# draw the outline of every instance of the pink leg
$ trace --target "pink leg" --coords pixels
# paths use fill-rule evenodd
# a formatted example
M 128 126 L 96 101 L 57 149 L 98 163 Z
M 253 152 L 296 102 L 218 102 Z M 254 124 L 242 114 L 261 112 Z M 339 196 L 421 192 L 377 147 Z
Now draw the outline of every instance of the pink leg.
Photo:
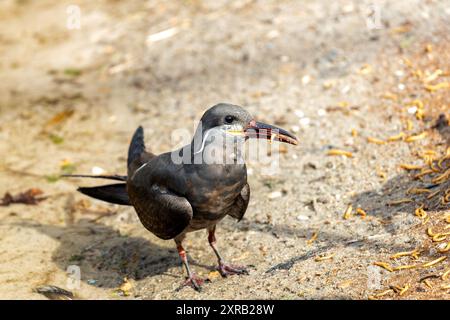
M 246 268 L 242 266 L 231 265 L 224 263 L 224 262 L 216 247 L 215 228 L 215 226 L 209 229 L 208 230 L 208 239 L 209 243 L 212 248 L 218 259 L 218 265 L 217 269 L 222 276 L 223 277 L 227 277 L 228 275 L 243 274 L 248 274 L 248 272 Z
M 188 262 L 187 258 L 186 253 L 181 243 L 181 241 L 176 241 L 177 245 L 177 249 L 180 257 L 184 266 L 185 266 L 187 274 L 187 278 L 185 282 L 184 282 L 182 286 L 190 286 L 196 290 L 196 291 L 200 291 L 201 290 L 201 286 L 204 282 L 204 280 L 200 278 L 193 273 L 191 271 Z

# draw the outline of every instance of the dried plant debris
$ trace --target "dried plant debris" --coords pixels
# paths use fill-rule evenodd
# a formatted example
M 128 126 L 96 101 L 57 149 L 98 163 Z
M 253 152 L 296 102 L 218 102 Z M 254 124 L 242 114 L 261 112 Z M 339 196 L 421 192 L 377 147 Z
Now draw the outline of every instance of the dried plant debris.
M 347 206 L 347 208 L 344 213 L 343 217 L 346 221 L 347 220 L 352 216 L 353 209 L 353 206 L 351 204 Z
M 333 259 L 336 253 L 331 253 L 329 254 L 325 254 L 316 256 L 314 260 L 317 262 Z
M 75 111 L 73 110 L 75 109 L 67 109 L 60 112 L 55 115 L 49 120 L 47 122 L 44 127 L 44 131 L 48 131 L 51 128 L 62 123 L 68 119 L 68 118 L 72 117 Z
M 38 287 L 33 290 L 35 292 L 43 295 L 49 299 L 52 300 L 74 300 L 75 298 L 74 294 L 71 292 L 53 285 L 43 285 Z
M 0 203 L 1 206 L 8 206 L 12 204 L 17 204 L 36 205 L 40 202 L 46 199 L 48 197 L 42 196 L 43 192 L 43 191 L 39 189 L 35 188 L 31 188 L 24 192 L 13 195 L 11 193 L 7 192 L 4 196 Z
M 332 156 L 344 156 L 350 158 L 354 157 L 353 156 L 353 153 L 348 151 L 336 149 L 332 149 L 327 152 L 327 155 Z
M 410 179 L 409 185 L 403 195 L 386 203 L 390 206 L 402 206 L 421 220 L 414 232 L 423 232 L 426 236 L 418 247 L 409 251 L 390 253 L 391 263 L 375 260 L 373 264 L 391 272 L 390 281 L 408 280 L 401 285 L 389 284 L 378 292 L 370 293 L 369 299 L 401 298 L 405 296 L 418 296 L 427 295 L 440 296 L 439 290 L 448 290 L 448 254 L 450 247 L 450 139 L 449 121 L 450 117 L 448 103 L 450 96 L 450 75 L 449 52 L 447 44 L 434 46 L 427 44 L 425 49 L 403 60 L 402 71 L 405 76 L 402 80 L 403 90 L 381 95 L 383 99 L 391 100 L 393 105 L 398 107 L 394 113 L 406 127 L 398 134 L 385 139 L 367 138 L 368 143 L 384 144 L 384 142 L 407 143 L 413 157 L 418 159 L 414 161 L 402 159 L 398 165 Z M 397 82 L 391 84 L 394 88 L 398 86 Z M 427 277 L 422 273 L 430 271 Z

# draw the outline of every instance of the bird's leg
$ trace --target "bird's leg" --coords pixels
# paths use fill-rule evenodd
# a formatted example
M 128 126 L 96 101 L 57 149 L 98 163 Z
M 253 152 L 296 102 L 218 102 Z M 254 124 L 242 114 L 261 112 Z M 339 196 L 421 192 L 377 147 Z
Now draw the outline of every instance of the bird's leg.
M 227 277 L 228 275 L 241 274 L 248 274 L 248 272 L 246 268 L 242 266 L 230 265 L 225 263 L 223 260 L 216 247 L 215 228 L 215 226 L 214 226 L 208 229 L 208 239 L 209 243 L 213 250 L 218 260 L 218 265 L 217 269 L 219 272 L 223 277 Z
M 204 280 L 200 278 L 193 273 L 191 272 L 188 261 L 186 253 L 182 245 L 182 240 L 175 240 L 177 247 L 178 253 L 183 264 L 186 269 L 187 274 L 187 278 L 185 282 L 184 281 L 183 286 L 189 286 L 193 287 L 196 291 L 200 291 L 201 289 L 201 285 L 203 284 Z

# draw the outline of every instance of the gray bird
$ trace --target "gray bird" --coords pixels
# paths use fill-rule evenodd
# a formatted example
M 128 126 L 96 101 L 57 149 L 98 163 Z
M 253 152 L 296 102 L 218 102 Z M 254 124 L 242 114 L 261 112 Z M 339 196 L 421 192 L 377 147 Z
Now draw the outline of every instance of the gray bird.
M 238 220 L 242 219 L 249 203 L 250 189 L 247 180 L 247 172 L 243 154 L 243 143 L 249 138 L 267 139 L 297 145 L 297 138 L 281 128 L 255 121 L 251 115 L 241 107 L 222 103 L 212 107 L 204 113 L 191 143 L 177 150 L 157 155 L 147 151 L 144 144 L 144 135 L 142 127 L 138 128 L 132 138 L 128 154 L 128 176 L 101 176 L 73 175 L 69 177 L 85 177 L 109 179 L 122 181 L 121 183 L 94 187 L 82 187 L 77 190 L 91 197 L 111 203 L 133 206 L 144 227 L 161 239 L 174 239 L 181 259 L 187 273 L 187 279 L 184 285 L 189 285 L 198 291 L 204 281 L 193 274 L 189 266 L 187 257 L 182 243 L 187 233 L 207 228 L 209 243 L 218 259 L 218 271 L 224 277 L 234 274 L 247 274 L 247 270 L 243 267 L 226 264 L 216 248 L 215 228 L 218 222 L 228 215 Z

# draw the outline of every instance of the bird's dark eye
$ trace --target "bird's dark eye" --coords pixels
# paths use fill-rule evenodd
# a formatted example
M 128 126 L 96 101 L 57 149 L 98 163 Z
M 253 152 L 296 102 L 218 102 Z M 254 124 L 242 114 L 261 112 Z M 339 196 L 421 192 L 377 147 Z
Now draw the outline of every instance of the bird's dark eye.
M 229 124 L 230 124 L 234 121 L 234 117 L 230 115 L 229 115 L 225 117 L 225 122 Z

